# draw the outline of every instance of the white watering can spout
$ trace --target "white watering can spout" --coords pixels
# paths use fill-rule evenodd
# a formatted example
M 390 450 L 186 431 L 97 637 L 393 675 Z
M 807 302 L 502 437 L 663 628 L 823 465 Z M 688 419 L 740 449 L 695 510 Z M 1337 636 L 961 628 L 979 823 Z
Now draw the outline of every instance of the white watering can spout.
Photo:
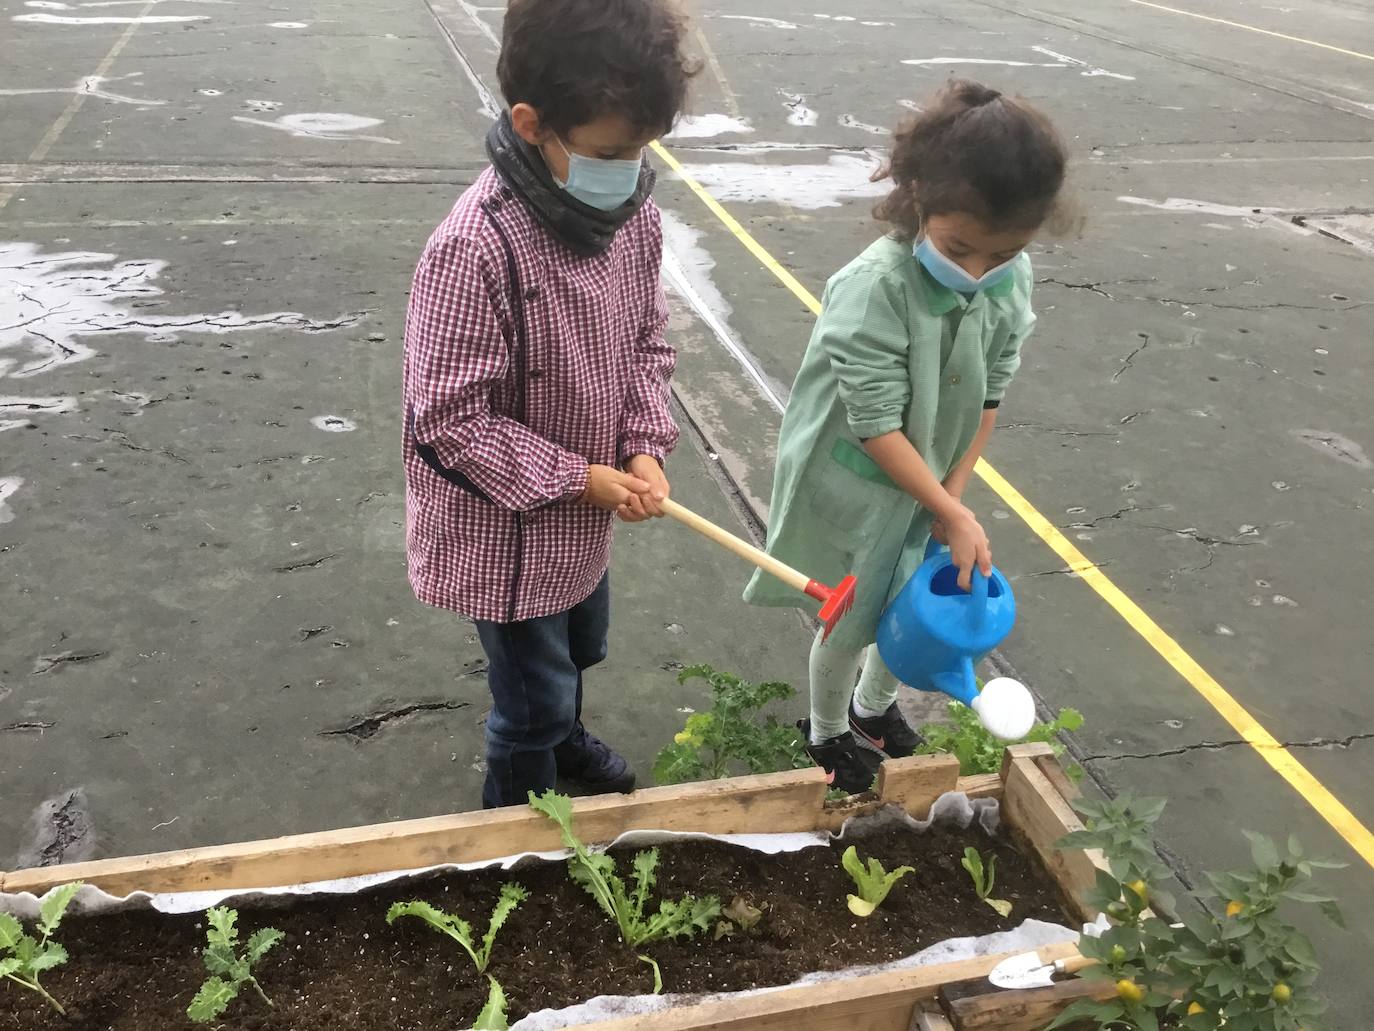
M 982 724 L 994 737 L 1004 741 L 1017 741 L 1026 737 L 1034 726 L 1036 718 L 1034 701 L 1028 689 L 1018 681 L 1003 676 L 987 682 L 970 704 Z

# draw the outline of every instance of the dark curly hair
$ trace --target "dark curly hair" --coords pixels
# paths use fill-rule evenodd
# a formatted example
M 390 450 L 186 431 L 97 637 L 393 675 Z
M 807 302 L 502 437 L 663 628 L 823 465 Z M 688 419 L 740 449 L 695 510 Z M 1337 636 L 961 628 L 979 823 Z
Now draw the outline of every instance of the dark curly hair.
M 889 159 L 873 177 L 875 182 L 891 177 L 895 188 L 875 209 L 875 217 L 891 225 L 898 238 L 909 240 L 919 235 L 924 216 L 966 212 L 994 229 L 1031 229 L 1049 223 L 1052 229 L 1063 230 L 1074 220 L 1060 199 L 1067 163 L 1065 146 L 1048 117 L 1022 98 L 1010 97 L 977 82 L 957 79 L 949 81 L 931 103 L 897 129 Z
M 498 79 L 508 105 L 527 103 L 539 112 L 541 123 L 564 137 L 574 128 L 610 114 L 620 115 L 644 133 L 667 133 L 684 106 L 689 82 L 700 68 L 683 50 L 687 21 L 672 0 L 511 0 L 505 16 L 502 46 L 498 62 Z

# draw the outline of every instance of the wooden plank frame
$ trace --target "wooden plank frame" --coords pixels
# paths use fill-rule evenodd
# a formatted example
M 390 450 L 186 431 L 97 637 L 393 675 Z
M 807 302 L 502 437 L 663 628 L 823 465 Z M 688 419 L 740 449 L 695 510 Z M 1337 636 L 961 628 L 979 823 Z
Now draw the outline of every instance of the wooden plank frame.
M 1010 746 L 1000 774 L 960 778 L 957 759 L 943 754 L 884 762 L 872 797 L 840 806 L 825 802 L 826 779 L 819 769 L 643 790 L 624 796 L 599 796 L 574 800 L 575 824 L 585 841 L 606 841 L 635 828 L 716 833 L 833 830 L 856 813 L 895 804 L 921 819 L 940 795 L 952 790 L 1001 799 L 1005 824 L 1037 854 L 1070 901 L 1091 879 L 1101 856 L 1057 853 L 1054 842 L 1080 825 L 1066 797 L 1071 786 L 1047 745 Z M 266 887 L 559 849 L 558 831 L 547 819 L 523 806 L 226 845 L 0 873 L 0 892 L 41 891 L 79 879 L 115 894 Z M 585 1025 L 588 1031 L 705 1031 L 717 1028 L 788 1031 L 908 1031 L 912 1026 L 965 1031 L 956 1011 L 939 1005 L 942 986 L 983 980 L 1003 955 L 858 977 L 675 1008 L 667 1012 Z M 1043 996 L 1031 999 L 1026 992 L 999 991 L 992 987 L 976 1007 L 981 1028 L 999 1028 L 998 1007 L 1006 1010 L 1006 1031 L 1021 1031 L 1028 1008 L 1044 1013 Z M 1039 950 L 1045 961 L 1075 954 L 1077 947 L 1067 944 Z

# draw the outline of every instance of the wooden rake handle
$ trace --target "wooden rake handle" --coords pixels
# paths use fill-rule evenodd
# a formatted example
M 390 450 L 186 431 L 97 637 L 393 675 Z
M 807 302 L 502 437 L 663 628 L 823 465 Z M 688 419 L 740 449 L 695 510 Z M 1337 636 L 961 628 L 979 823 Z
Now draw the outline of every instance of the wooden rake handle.
M 790 586 L 801 592 L 806 592 L 812 581 L 809 577 L 748 543 L 721 527 L 675 502 L 669 499 L 662 502 L 660 506 L 666 514 Z

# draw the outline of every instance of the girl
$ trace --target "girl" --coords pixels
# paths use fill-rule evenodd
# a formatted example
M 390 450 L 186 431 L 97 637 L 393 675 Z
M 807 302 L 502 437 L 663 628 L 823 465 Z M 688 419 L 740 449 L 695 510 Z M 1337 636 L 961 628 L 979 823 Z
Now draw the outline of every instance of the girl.
M 1025 249 L 1043 224 L 1057 216 L 1066 163 L 1064 146 L 1049 120 L 1029 104 L 973 82 L 954 80 L 895 136 L 890 160 L 877 177 L 893 179 L 894 189 L 875 212 L 892 230 L 831 279 L 782 424 L 772 499 L 768 547 L 770 553 L 827 583 L 853 572 L 859 583 L 854 607 L 825 643 L 818 634 L 810 655 L 810 718 L 799 723 L 811 756 L 837 787 L 852 793 L 868 790 L 874 774 L 859 754 L 855 733 L 889 757 L 912 755 L 921 740 L 897 710 L 897 683 L 871 646 L 881 612 L 919 565 L 929 535 L 948 545 L 966 591 L 975 565 L 988 575 L 992 565 L 988 538 L 976 515 L 960 500 L 996 423 L 994 414 L 1020 362 L 1020 350 L 1035 320 L 1030 304 L 1032 269 Z M 746 601 L 792 607 L 796 597 L 772 578 L 757 574 L 746 589 Z

